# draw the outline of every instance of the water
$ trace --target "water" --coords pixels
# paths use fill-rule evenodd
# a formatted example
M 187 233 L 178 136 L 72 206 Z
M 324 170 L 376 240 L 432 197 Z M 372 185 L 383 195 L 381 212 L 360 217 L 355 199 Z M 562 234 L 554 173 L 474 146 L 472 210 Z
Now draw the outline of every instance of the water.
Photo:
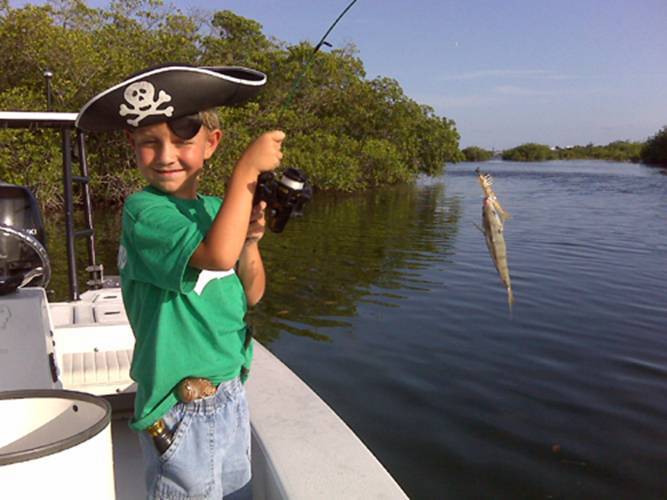
M 492 265 L 481 234 L 474 226 L 481 218 L 481 190 L 474 175 L 475 163 L 451 166 L 443 177 L 421 179 L 416 185 L 382 189 L 357 195 L 318 195 L 303 218 L 291 221 L 283 235 L 267 234 L 263 245 L 270 286 L 262 303 L 251 315 L 261 340 L 307 382 L 344 418 L 413 498 L 666 498 L 667 492 L 667 303 L 665 296 L 667 277 L 667 176 L 663 170 L 625 164 L 600 162 L 555 162 L 535 164 L 492 162 L 479 165 L 494 176 L 498 199 L 513 216 L 505 231 L 516 303 L 510 316 L 505 292 Z M 119 218 L 105 215 L 99 230 L 106 265 L 112 269 Z

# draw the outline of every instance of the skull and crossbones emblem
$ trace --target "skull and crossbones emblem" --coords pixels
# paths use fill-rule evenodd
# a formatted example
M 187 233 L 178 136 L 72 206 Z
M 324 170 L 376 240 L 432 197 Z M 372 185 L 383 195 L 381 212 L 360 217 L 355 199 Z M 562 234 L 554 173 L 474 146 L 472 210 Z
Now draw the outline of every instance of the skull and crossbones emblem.
M 127 119 L 127 123 L 135 127 L 146 117 L 157 115 L 164 115 L 168 117 L 172 116 L 174 109 L 173 105 L 162 109 L 157 109 L 163 104 L 172 100 L 171 96 L 161 89 L 155 99 L 155 87 L 150 82 L 144 81 L 132 83 L 124 90 L 124 97 L 128 105 L 124 103 L 120 105 L 119 116 L 136 115 L 136 117 Z

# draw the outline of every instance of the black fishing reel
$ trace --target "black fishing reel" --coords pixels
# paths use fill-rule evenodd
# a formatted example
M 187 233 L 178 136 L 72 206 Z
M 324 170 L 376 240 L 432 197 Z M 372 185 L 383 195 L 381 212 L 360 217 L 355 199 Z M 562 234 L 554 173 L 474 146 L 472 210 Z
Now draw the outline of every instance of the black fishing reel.
M 273 172 L 263 172 L 258 177 L 253 203 L 254 206 L 261 201 L 265 201 L 267 205 L 266 212 L 267 223 L 270 230 L 276 233 L 282 232 L 291 215 L 302 215 L 303 206 L 312 198 L 312 188 L 305 174 L 302 170 L 290 167 L 283 172 L 278 180 Z

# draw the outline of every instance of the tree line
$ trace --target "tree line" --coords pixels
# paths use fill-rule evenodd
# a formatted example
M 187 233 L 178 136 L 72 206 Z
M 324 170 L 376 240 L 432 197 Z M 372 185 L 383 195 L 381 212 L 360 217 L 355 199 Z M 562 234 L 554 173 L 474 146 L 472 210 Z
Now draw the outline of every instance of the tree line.
M 7 0 L 0 1 L 0 110 L 45 111 L 46 107 L 43 76 L 45 69 L 53 72 L 53 110 L 75 112 L 93 96 L 142 68 L 167 62 L 184 62 L 195 65 L 243 65 L 265 72 L 269 77 L 266 87 L 255 100 L 241 107 L 218 109 L 224 134 L 221 147 L 207 167 L 201 181 L 204 192 L 221 193 L 237 158 L 254 137 L 267 129 L 280 128 L 288 134 L 283 164 L 303 168 L 316 189 L 353 191 L 375 186 L 410 181 L 420 173 L 435 174 L 442 172 L 446 162 L 460 161 L 459 135 L 454 122 L 407 97 L 397 80 L 385 77 L 367 78 L 362 60 L 353 45 L 317 52 L 305 70 L 314 48 L 310 42 L 290 44 L 265 35 L 259 23 L 226 10 L 188 14 L 163 4 L 161 0 L 115 0 L 106 7 L 93 9 L 82 0 L 53 0 L 45 5 L 12 8 Z M 46 130 L 0 130 L 0 179 L 30 186 L 46 206 L 60 204 L 61 177 L 60 139 L 57 133 Z M 117 203 L 143 185 L 122 132 L 89 134 L 87 138 L 92 187 L 98 202 Z
M 651 165 L 667 165 L 667 128 L 666 126 L 645 142 L 621 141 L 615 141 L 603 146 L 591 144 L 583 146 L 557 147 L 553 148 L 545 144 L 527 143 L 503 151 L 497 155 L 507 161 L 520 161 L 533 162 L 537 161 L 591 159 L 639 163 L 639 162 Z M 487 161 L 496 156 L 495 152 L 475 146 L 471 146 L 462 150 L 465 161 Z

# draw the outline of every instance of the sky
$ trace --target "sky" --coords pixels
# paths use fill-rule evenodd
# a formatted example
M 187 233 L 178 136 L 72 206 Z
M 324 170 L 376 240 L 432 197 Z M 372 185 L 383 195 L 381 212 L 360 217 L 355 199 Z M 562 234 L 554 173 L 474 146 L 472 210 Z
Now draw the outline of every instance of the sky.
M 667 124 L 667 0 L 358 0 L 327 39 L 335 48 L 353 42 L 370 78 L 381 76 L 396 78 L 409 98 L 432 107 L 438 115 L 454 120 L 461 137 L 461 148 L 474 145 L 490 149 L 505 149 L 528 142 L 562 146 L 593 143 L 606 144 L 615 140 L 644 141 Z M 228 10 L 260 22 L 266 35 L 292 44 L 303 40 L 316 44 L 350 0 L 170 0 L 184 12 Z M 90 6 L 106 5 L 103 0 L 87 0 Z M 10 0 L 12 7 L 26 2 Z

